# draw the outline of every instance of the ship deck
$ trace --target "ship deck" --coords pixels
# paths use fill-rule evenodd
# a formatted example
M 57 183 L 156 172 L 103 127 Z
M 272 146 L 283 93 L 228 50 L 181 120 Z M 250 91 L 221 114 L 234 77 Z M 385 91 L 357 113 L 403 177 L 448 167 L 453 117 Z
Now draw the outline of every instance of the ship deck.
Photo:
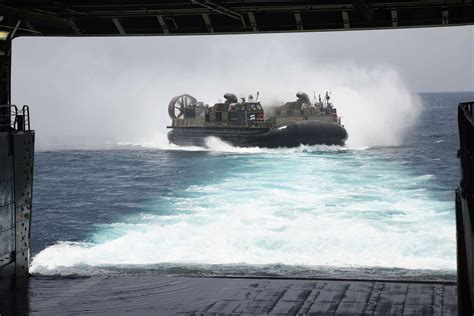
M 315 280 L 281 279 L 154 276 L 138 275 L 136 276 L 97 276 L 85 278 L 55 279 L 40 277 L 35 277 L 30 280 L 28 294 L 29 311 L 33 313 L 48 314 L 122 314 L 126 313 L 158 315 L 181 314 L 206 315 L 241 314 L 261 314 L 284 315 L 306 314 L 311 315 L 457 315 L 456 285 L 452 282 L 383 281 L 367 280 Z

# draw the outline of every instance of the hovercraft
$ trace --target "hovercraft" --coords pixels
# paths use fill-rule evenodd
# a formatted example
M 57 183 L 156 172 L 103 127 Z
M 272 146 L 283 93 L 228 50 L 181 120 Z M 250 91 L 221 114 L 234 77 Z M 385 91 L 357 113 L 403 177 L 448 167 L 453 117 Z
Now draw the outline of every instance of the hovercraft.
M 329 93 L 326 92 L 325 100 L 311 101 L 306 93 L 300 92 L 296 94 L 297 100 L 270 109 L 272 114 L 267 118 L 260 102 L 252 96 L 243 99 L 239 102 L 235 94 L 227 93 L 223 96 L 226 101 L 217 103 L 212 106 L 207 105 L 188 94 L 179 95 L 171 99 L 168 108 L 169 115 L 172 121 L 168 138 L 170 142 L 180 146 L 206 146 L 206 137 L 216 137 L 234 146 L 241 147 L 265 147 L 269 148 L 284 147 L 296 147 L 300 145 L 344 145 L 349 135 L 342 124 L 335 107 L 329 102 L 330 98 Z

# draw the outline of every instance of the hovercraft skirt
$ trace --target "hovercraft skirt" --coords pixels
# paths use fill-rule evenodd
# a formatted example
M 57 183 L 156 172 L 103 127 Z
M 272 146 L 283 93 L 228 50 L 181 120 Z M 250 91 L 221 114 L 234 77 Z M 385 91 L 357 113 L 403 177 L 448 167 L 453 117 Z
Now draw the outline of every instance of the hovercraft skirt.
M 336 123 L 311 120 L 307 120 L 288 124 L 273 128 L 235 127 L 187 127 L 173 128 L 168 134 L 168 138 L 171 143 L 182 146 L 197 146 L 206 147 L 206 139 L 209 137 L 216 137 L 234 146 L 243 147 L 265 147 L 269 148 L 284 147 L 295 147 L 301 145 L 316 145 L 320 144 L 333 145 L 343 145 L 347 139 L 348 135 L 346 130 L 340 125 Z

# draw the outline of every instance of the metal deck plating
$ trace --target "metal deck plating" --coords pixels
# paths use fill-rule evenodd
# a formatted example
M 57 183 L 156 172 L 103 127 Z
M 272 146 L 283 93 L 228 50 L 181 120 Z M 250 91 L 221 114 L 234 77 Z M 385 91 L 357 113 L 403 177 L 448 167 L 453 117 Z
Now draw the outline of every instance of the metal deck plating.
M 313 315 L 457 315 L 456 287 L 453 283 L 375 281 L 371 280 L 358 281 L 352 280 L 305 280 L 283 279 L 186 277 L 154 276 L 138 276 L 102 276 L 86 278 L 62 279 L 34 278 L 30 280 L 30 312 L 50 315 L 55 314 L 88 314 L 119 313 L 164 315 L 175 314 L 212 315 L 232 314 Z M 50 287 L 50 282 L 55 282 L 54 287 Z

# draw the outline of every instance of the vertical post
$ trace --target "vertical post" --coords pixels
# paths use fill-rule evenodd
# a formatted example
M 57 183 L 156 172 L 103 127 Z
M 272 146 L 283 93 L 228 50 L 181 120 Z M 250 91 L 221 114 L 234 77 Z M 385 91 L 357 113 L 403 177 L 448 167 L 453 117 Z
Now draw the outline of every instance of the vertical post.
M 348 12 L 346 11 L 342 11 L 342 16 L 344 27 L 345 29 L 349 29 L 350 28 L 350 24 Z
M 458 112 L 458 122 L 460 142 L 460 149 L 457 153 L 461 163 L 461 179 L 460 184 L 456 192 L 456 217 L 457 239 L 457 266 L 458 282 L 457 286 L 458 294 L 458 307 L 459 315 L 473 315 L 474 309 L 474 214 L 474 117 L 473 112 L 474 102 L 459 103 Z
M 392 23 L 392 27 L 394 27 L 394 28 L 398 26 L 398 11 L 396 9 L 392 9 L 391 11 Z
M 0 314 L 28 314 L 28 304 L 26 297 L 29 272 L 31 228 L 32 195 L 34 148 L 34 131 L 25 128 L 25 118 L 29 123 L 28 107 L 23 108 L 22 115 L 27 114 L 23 119 L 19 130 L 12 120 L 12 106 L 0 107 Z M 11 33 L 6 40 L 0 40 L 0 105 L 11 105 Z
M 10 107 L 0 107 L 0 297 L 0 314 L 14 314 L 16 310 L 15 264 L 15 210 L 13 152 L 12 147 L 11 112 Z M 10 82 L 11 60 L 11 39 L 9 33 L 4 39 L 0 39 L 0 105 L 10 105 Z
M 0 40 L 0 105 L 10 105 L 11 82 L 10 84 L 11 72 L 11 39 L 7 38 L 6 40 Z M 11 116 L 10 108 L 4 107 L 6 108 L 0 108 L 0 132 L 5 132 L 10 130 Z

